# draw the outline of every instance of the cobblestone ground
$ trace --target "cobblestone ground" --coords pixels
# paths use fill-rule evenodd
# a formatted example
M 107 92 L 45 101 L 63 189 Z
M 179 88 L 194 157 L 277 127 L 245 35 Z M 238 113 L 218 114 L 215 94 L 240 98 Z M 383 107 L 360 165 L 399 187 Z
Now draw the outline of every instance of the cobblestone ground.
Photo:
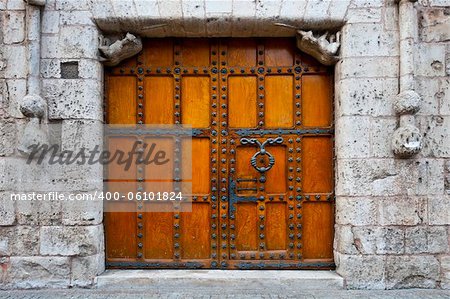
M 360 298 L 369 298 L 373 299 L 382 298 L 406 298 L 411 299 L 413 298 L 429 299 L 450 298 L 450 291 L 438 290 L 415 289 L 383 291 L 385 290 L 365 291 L 329 290 L 310 290 L 302 292 L 293 292 L 273 290 L 241 290 L 238 292 L 232 290 L 206 289 L 172 290 L 162 290 L 154 289 L 117 291 L 101 290 L 91 289 L 93 290 L 77 289 L 75 290 L 42 290 L 4 291 L 0 291 L 0 298 L 5 299 L 44 299 L 65 298 L 69 299 L 88 298 L 125 298 L 129 299 L 148 298 L 248 298 L 327 298 L 340 299 L 349 298 L 353 299 Z

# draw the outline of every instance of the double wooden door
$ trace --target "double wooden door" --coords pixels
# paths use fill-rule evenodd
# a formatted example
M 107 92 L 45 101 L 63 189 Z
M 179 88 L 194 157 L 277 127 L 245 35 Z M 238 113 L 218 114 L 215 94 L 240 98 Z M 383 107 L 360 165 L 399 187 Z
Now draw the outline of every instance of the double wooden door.
M 192 203 L 192 211 L 174 210 L 151 212 L 147 211 L 148 202 L 136 207 L 135 211 L 105 213 L 107 267 L 121 268 L 201 268 L 270 269 L 333 268 L 332 244 L 334 219 L 332 85 L 331 70 L 320 65 L 314 59 L 296 50 L 294 38 L 271 38 L 267 39 L 150 39 L 145 41 L 143 51 L 120 65 L 106 70 L 106 121 L 112 124 L 189 124 L 193 126 L 192 157 L 185 157 L 175 163 L 192 163 L 192 191 L 187 195 Z M 135 183 L 123 192 L 147 189 L 146 179 L 140 179 L 139 169 L 131 169 Z M 105 173 L 105 185 L 108 189 L 108 179 L 116 170 L 110 166 Z M 110 146 L 118 146 L 111 141 Z

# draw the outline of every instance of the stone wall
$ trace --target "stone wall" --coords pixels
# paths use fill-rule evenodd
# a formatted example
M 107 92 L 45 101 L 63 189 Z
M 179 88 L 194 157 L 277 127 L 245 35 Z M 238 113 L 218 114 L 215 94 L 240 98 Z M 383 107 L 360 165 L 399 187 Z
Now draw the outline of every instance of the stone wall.
M 294 36 L 295 30 L 273 26 L 273 22 L 283 22 L 304 29 L 342 29 L 341 61 L 335 66 L 336 171 L 336 216 L 335 257 L 338 273 L 344 277 L 348 288 L 403 288 L 407 287 L 450 288 L 450 133 L 450 8 L 446 0 L 422 0 L 416 3 L 415 71 L 416 90 L 422 98 L 421 109 L 416 115 L 416 121 L 424 138 L 423 150 L 413 159 L 396 159 L 391 148 L 391 137 L 399 122 L 393 110 L 394 97 L 399 93 L 399 54 L 398 5 L 394 0 L 291 1 L 247 0 L 220 1 L 154 0 L 48 0 L 42 15 L 41 84 L 43 97 L 47 100 L 49 122 L 63 124 L 62 142 L 67 147 L 74 146 L 74 140 L 88 143 L 92 132 L 71 132 L 74 123 L 102 124 L 103 69 L 98 60 L 98 39 L 101 34 L 128 31 L 147 37 L 179 36 Z M 18 104 L 25 94 L 28 70 L 25 7 L 23 0 L 2 0 L 0 7 L 0 151 L 0 288 L 85 287 L 94 285 L 96 276 L 105 270 L 101 203 L 62 205 L 9 201 L 10 192 L 29 191 L 22 183 L 28 179 L 46 176 L 45 169 L 37 167 L 30 173 L 24 173 L 24 160 L 17 151 L 27 120 L 18 109 Z M 102 171 L 98 166 L 88 169 L 57 173 L 55 184 L 66 191 L 86 193 L 102 190 Z

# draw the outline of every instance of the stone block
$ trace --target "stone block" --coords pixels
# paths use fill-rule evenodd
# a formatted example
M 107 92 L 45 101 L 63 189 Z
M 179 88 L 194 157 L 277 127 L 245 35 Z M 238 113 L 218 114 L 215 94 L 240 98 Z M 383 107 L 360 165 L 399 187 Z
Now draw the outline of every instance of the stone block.
M 231 17 L 232 11 L 233 2 L 231 1 L 205 1 L 205 11 L 206 17 L 223 17 L 227 16 Z
M 422 41 L 427 42 L 443 42 L 450 41 L 450 5 L 448 2 L 446 8 L 440 8 L 422 9 L 420 12 L 420 36 Z
M 432 196 L 428 197 L 428 223 L 431 225 L 450 225 L 450 195 L 442 195 L 440 196 Z
M 398 35 L 395 31 L 384 31 L 382 24 L 372 24 L 362 23 L 360 24 L 348 24 L 344 26 L 342 31 L 341 54 L 343 58 L 347 57 L 376 56 L 396 56 L 399 54 Z
M 349 9 L 347 13 L 346 20 L 347 18 L 347 23 L 351 24 L 354 23 L 377 23 L 381 22 L 382 15 L 382 11 L 381 7 L 376 7 L 378 8 L 367 8 Z
M 426 223 L 427 215 L 427 206 L 426 199 L 422 198 L 412 197 L 389 197 L 379 201 L 380 209 L 380 225 L 416 225 Z
M 346 286 L 349 289 L 385 289 L 385 256 L 369 255 L 351 255 L 335 254 L 335 259 L 337 266 L 336 272 L 340 275 L 344 277 Z
M 426 76 L 430 77 L 439 76 L 445 76 L 445 58 L 446 48 L 444 44 L 420 43 L 417 47 L 416 51 L 414 52 L 415 56 L 415 76 Z
M 396 117 L 390 117 L 388 118 L 372 118 L 370 130 L 371 150 L 371 154 L 373 157 L 384 158 L 393 158 L 393 153 L 390 141 L 394 132 L 397 127 L 397 123 L 398 121 Z
M 435 257 L 423 255 L 424 256 L 388 256 L 386 262 L 386 286 L 388 289 L 409 288 L 435 288 L 437 285 L 437 281 L 439 278 L 439 274 L 440 270 L 438 261 Z
M 80 256 L 87 256 L 97 254 L 103 252 L 103 225 L 97 225 L 95 226 L 42 226 L 40 232 L 41 239 L 40 246 L 40 254 L 43 255 Z
M 0 279 L 0 289 L 23 288 L 21 289 L 44 288 L 68 288 L 70 281 L 70 259 L 66 257 L 10 257 L 6 263 L 2 264 L 2 275 Z
M 76 257 L 71 260 L 71 286 L 76 287 L 91 287 L 95 284 L 96 280 L 96 276 L 104 272 L 105 268 L 104 261 L 105 257 L 103 252 L 92 256 L 84 257 Z
M 340 63 L 340 73 L 341 79 L 350 78 L 373 77 L 390 77 L 394 78 L 398 77 L 399 58 L 395 56 L 390 56 L 386 57 L 369 57 L 347 58 L 342 59 Z
M 17 126 L 15 122 L 10 119 L 1 119 L 0 122 L 0 157 L 5 156 L 9 156 L 13 154 L 15 150 L 17 141 L 16 143 Z
M 11 78 L 15 79 L 20 78 L 26 78 L 28 71 L 26 48 L 24 45 L 3 45 L 3 54 L 5 61 L 6 66 L 5 73 L 5 78 Z
M 447 228 L 443 226 L 418 226 L 416 227 L 406 228 L 405 238 L 406 248 L 406 254 L 413 254 L 430 253 L 435 254 L 440 253 L 444 253 L 448 252 L 449 248 L 447 230 Z
M 80 10 L 89 10 L 91 1 L 89 0 L 56 0 L 55 2 L 55 6 L 56 10 L 63 10 L 67 11 Z M 111 1 L 114 2 L 124 2 L 122 1 Z
M 352 231 L 352 227 L 348 225 L 335 225 L 335 229 L 334 248 L 335 251 L 341 254 L 357 254 L 359 253 L 356 247 L 355 242 L 354 236 Z
M 25 38 L 25 11 L 7 11 L 3 16 L 3 42 L 6 44 L 22 43 Z
M 0 226 L 7 226 L 12 225 L 15 223 L 16 219 L 16 215 L 15 202 L 10 199 L 10 192 L 1 192 L 0 195 Z
M 364 225 L 374 225 L 378 223 L 378 200 L 370 198 L 341 197 L 336 198 L 336 224 L 345 224 L 357 226 Z
M 24 225 L 32 225 L 36 226 L 43 225 L 57 225 L 61 224 L 61 202 L 57 201 L 49 201 L 27 200 L 19 200 L 16 202 L 17 218 L 17 223 Z M 28 192 L 20 192 L 20 194 L 25 194 Z
M 444 158 L 450 157 L 450 116 L 440 116 L 423 116 L 417 118 L 418 126 L 420 130 L 424 137 L 423 140 L 423 144 L 422 155 L 429 157 Z M 442 180 L 438 182 L 442 183 Z
M 9 10 L 25 10 L 25 4 L 23 0 L 7 0 L 7 3 L 6 8 Z
M 103 73 L 103 66 L 100 62 L 96 60 L 86 59 L 80 59 L 79 62 L 79 77 L 85 79 L 92 79 L 101 80 Z
M 393 106 L 394 97 L 398 94 L 398 79 L 394 78 L 351 78 L 341 80 L 336 87 L 336 93 L 338 101 L 337 113 L 341 116 L 348 115 L 389 116 L 394 115 Z
M 340 20 L 344 20 L 349 6 L 352 1 L 350 0 L 343 0 L 339 1 L 331 1 L 328 12 L 328 15 L 330 19 Z
M 103 201 L 96 199 L 98 200 L 75 201 L 65 201 L 61 203 L 62 207 L 62 224 L 70 226 L 75 225 L 94 225 L 102 223 L 103 215 Z M 88 194 L 94 196 L 94 191 Z
M 280 19 L 286 19 L 284 18 L 293 19 L 298 19 L 303 18 L 303 17 L 306 7 L 308 1 L 306 0 L 288 0 L 281 3 L 280 15 Z
M 365 116 L 343 116 L 336 120 L 336 135 L 339 136 L 336 140 L 336 145 L 335 143 L 338 158 L 362 158 L 370 156 L 370 134 L 367 133 L 370 131 L 370 118 Z
M 329 0 L 309 0 L 307 3 L 303 17 L 304 22 L 309 23 L 317 23 L 318 20 L 324 19 L 324 12 L 327 12 L 331 2 L 333 2 Z
M 69 80 L 54 80 L 48 79 L 43 81 L 43 96 L 47 99 L 49 108 L 49 119 L 89 119 L 102 120 L 102 98 L 101 85 L 99 81 L 95 80 L 67 79 Z
M 39 227 L 27 226 L 23 226 L 20 225 L 16 226 L 4 227 L 0 229 L 0 244 L 5 243 L 6 255 L 11 256 L 34 256 L 39 254 Z
M 367 172 L 370 171 L 370 162 L 366 159 L 338 159 L 336 162 L 336 196 L 368 196 L 372 195 L 371 188 L 371 179 Z
M 158 5 L 158 1 L 156 0 L 134 0 L 134 5 L 136 9 L 137 14 L 134 16 L 139 16 L 139 18 L 160 18 L 160 15 Z
M 441 115 L 450 115 L 450 101 L 448 98 L 450 94 L 450 79 L 443 77 L 444 78 L 416 77 L 416 92 L 420 95 L 422 100 L 420 104 L 420 109 L 417 114 L 420 115 L 438 115 L 440 111 Z
M 89 11 L 63 11 L 61 12 L 60 23 L 59 21 L 60 26 L 84 25 L 94 26 L 94 23 L 92 20 L 92 13 Z
M 350 3 L 350 8 L 358 8 L 375 7 L 379 7 L 383 6 L 383 0 L 359 0 L 355 1 L 352 1 L 351 5 Z
M 353 227 L 354 244 L 357 249 L 359 254 L 375 254 L 379 255 L 388 254 L 400 254 L 404 253 L 404 229 L 400 227 L 371 227 L 365 226 L 363 227 Z
M 59 45 L 58 47 L 59 40 L 59 36 L 57 35 L 42 35 L 41 40 L 41 58 L 58 58 L 59 56 Z
M 60 16 L 60 12 L 58 11 L 48 10 L 44 10 L 43 14 L 42 15 L 42 22 L 41 29 L 43 34 L 55 34 L 59 32 Z
M 68 58 L 73 59 L 86 58 L 97 59 L 98 45 L 98 32 L 95 26 L 65 26 L 60 28 L 60 33 L 58 43 L 58 54 L 59 58 Z M 125 2 L 123 1 L 114 1 L 117 2 Z
M 53 78 L 59 78 L 61 77 L 60 72 L 60 60 L 58 59 L 41 59 L 40 70 L 42 77 L 46 79 Z
M 20 112 L 19 107 L 19 103 L 23 98 L 26 94 L 26 79 L 7 79 L 6 83 L 8 95 L 8 104 L 7 102 L 8 109 L 8 113 L 11 117 L 18 118 L 24 118 L 24 115 Z

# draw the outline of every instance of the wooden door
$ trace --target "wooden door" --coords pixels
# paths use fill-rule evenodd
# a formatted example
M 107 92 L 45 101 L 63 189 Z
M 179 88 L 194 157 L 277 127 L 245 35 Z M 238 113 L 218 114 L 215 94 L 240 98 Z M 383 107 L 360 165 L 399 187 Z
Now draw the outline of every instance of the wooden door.
M 105 213 L 107 267 L 121 268 L 218 268 L 241 269 L 285 269 L 330 268 L 334 266 L 332 249 L 334 219 L 332 85 L 331 69 L 323 67 L 310 57 L 297 51 L 293 38 L 271 38 L 265 39 L 151 39 L 144 41 L 144 50 L 137 56 L 106 70 L 106 119 L 108 123 L 149 124 L 191 124 L 195 132 L 192 141 L 192 194 L 188 194 L 192 204 L 192 212 L 174 211 L 168 207 L 167 211 L 147 212 L 146 204 L 136 207 L 136 211 Z M 131 169 L 133 176 L 125 178 L 136 184 L 123 192 L 149 189 L 148 183 L 139 178 L 139 169 Z M 106 174 L 106 189 L 110 174 L 119 171 L 110 166 Z M 109 145 L 116 148 L 126 142 L 113 139 Z M 173 147 L 179 141 L 167 140 L 167 147 Z M 185 157 L 180 163 L 188 163 L 189 157 Z M 172 186 L 169 180 L 167 188 Z

